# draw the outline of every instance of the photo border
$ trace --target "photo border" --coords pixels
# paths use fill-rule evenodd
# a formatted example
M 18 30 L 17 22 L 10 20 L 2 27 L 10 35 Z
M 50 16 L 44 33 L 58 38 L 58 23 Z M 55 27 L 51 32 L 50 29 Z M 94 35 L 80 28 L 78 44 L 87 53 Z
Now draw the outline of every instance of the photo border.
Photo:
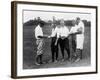
M 33 2 L 19 1 L 12 1 L 11 4 L 11 77 L 16 79 L 21 78 L 28 78 L 35 77 L 33 78 L 38 77 L 44 77 L 59 76 L 74 75 L 89 74 L 93 74 L 98 73 L 98 64 L 97 66 L 98 62 L 98 56 L 97 58 L 98 54 L 97 52 L 98 50 L 98 44 L 97 46 L 98 42 L 98 31 L 97 33 L 98 27 L 98 7 L 96 6 L 80 5 L 66 4 L 51 3 L 45 3 L 37 2 Z M 37 75 L 33 76 L 35 75 L 31 76 L 17 76 L 17 4 L 26 4 L 31 5 L 29 4 L 38 5 L 52 6 L 67 7 L 75 7 L 79 8 L 77 7 L 82 8 L 92 8 L 96 10 L 96 23 L 95 21 L 96 25 L 96 71 L 94 72 L 89 72 L 75 73 L 69 73 L 57 74 L 43 75 Z

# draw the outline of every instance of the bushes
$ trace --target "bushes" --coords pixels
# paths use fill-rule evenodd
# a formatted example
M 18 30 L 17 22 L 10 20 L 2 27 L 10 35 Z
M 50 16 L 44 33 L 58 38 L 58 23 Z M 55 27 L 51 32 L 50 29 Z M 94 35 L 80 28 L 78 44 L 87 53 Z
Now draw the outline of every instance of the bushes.
M 39 21 L 37 20 L 30 20 L 28 21 L 22 25 L 26 26 L 34 26 L 38 25 Z M 73 24 L 73 20 L 65 20 L 65 25 L 68 26 L 75 26 Z M 86 28 L 87 27 L 91 27 L 91 22 L 86 20 L 82 20 Z M 52 23 L 52 21 L 51 20 L 45 21 L 41 20 L 43 24 L 44 22 L 44 25 L 48 25 L 46 24 L 51 25 Z M 60 20 L 56 20 L 55 24 L 59 25 Z

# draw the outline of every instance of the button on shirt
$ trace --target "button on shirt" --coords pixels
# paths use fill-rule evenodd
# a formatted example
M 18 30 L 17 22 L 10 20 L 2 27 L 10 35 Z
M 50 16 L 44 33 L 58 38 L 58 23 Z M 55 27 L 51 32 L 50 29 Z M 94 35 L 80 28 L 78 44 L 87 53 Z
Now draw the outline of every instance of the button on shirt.
M 35 38 L 37 39 L 41 39 L 37 37 L 39 36 L 43 36 L 43 32 L 41 27 L 38 25 L 35 29 Z

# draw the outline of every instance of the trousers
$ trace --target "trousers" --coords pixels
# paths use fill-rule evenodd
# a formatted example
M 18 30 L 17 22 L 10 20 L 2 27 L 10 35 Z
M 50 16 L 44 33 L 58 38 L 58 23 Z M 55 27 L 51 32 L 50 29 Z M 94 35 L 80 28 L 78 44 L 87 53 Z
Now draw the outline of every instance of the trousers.
M 68 58 L 70 58 L 70 52 L 69 43 L 69 39 L 67 38 L 63 39 L 59 38 L 59 42 L 62 54 L 63 60 L 65 55 L 64 51 L 65 49 L 68 55 Z
M 51 42 L 51 47 L 52 59 L 53 63 L 54 62 L 56 58 L 57 61 L 58 55 L 58 41 L 56 46 L 55 43 L 57 38 L 56 37 L 52 37 Z

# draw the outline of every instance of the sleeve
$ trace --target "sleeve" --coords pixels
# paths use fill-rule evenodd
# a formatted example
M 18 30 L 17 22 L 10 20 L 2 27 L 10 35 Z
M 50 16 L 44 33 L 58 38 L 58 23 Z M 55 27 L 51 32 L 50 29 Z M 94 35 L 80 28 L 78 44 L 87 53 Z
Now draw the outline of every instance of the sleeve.
M 42 31 L 38 28 L 36 28 L 35 31 L 35 37 L 37 40 L 38 36 L 43 36 L 42 33 Z
M 82 31 L 80 32 L 84 33 L 84 23 L 82 21 L 79 25 L 79 27 L 77 31 Z
M 72 27 L 69 33 L 71 33 L 75 32 L 74 27 Z
M 52 37 L 56 36 L 57 32 L 57 28 L 54 29 L 56 30 L 52 31 L 51 37 Z

